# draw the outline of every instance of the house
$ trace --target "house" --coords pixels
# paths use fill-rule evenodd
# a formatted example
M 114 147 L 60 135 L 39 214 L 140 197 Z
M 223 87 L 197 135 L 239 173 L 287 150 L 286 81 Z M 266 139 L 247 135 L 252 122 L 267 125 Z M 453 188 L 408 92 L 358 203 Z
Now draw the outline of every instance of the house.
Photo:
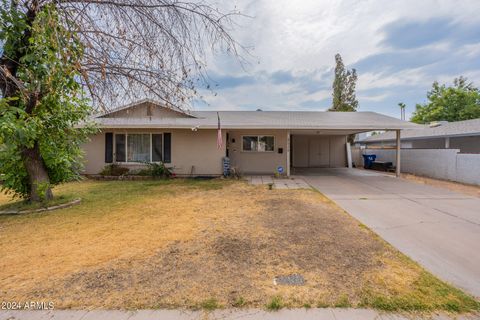
M 426 149 L 459 149 L 461 153 L 480 153 L 480 118 L 471 120 L 452 122 L 438 122 L 423 126 L 417 129 L 402 132 L 401 148 Z M 362 138 L 358 140 L 360 144 L 370 148 L 386 148 L 395 146 L 395 136 L 391 131 Z
M 152 100 L 143 100 L 94 117 L 92 117 L 102 131 L 92 137 L 83 147 L 85 154 L 85 174 L 98 174 L 107 164 L 118 163 L 131 169 L 141 168 L 145 162 L 163 162 L 172 168 L 177 175 L 221 175 L 223 171 L 223 157 L 229 157 L 231 166 L 245 174 L 272 174 L 276 172 L 282 172 L 287 175 L 296 168 L 327 167 L 347 167 L 346 137 L 351 134 L 376 130 L 395 130 L 399 134 L 401 129 L 415 128 L 414 124 L 372 112 L 314 112 L 292 111 L 196 111 L 188 112 L 168 107 Z M 221 128 L 222 145 L 217 147 L 219 121 Z

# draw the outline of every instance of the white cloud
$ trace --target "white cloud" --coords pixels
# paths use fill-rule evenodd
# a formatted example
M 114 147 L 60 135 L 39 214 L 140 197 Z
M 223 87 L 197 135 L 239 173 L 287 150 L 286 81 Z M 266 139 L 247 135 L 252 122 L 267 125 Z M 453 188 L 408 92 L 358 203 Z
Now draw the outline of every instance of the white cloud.
M 362 101 L 370 102 L 372 101 L 377 102 L 382 101 L 389 96 L 391 96 L 387 93 L 383 93 L 385 94 L 371 95 L 359 95 L 357 98 Z
M 478 21 L 477 13 L 480 9 L 480 1 L 462 1 L 460 6 L 456 1 L 399 0 L 395 1 L 372 0 L 362 1 L 355 0 L 333 1 L 306 0 L 302 1 L 280 0 L 258 0 L 253 1 L 240 1 L 235 4 L 240 9 L 244 8 L 246 14 L 252 16 L 252 20 L 242 21 L 243 27 L 236 32 L 240 39 L 255 46 L 254 54 L 259 57 L 260 64 L 254 65 L 256 69 L 273 71 L 277 70 L 304 69 L 315 68 L 320 69 L 332 66 L 334 53 L 341 52 L 346 63 L 353 63 L 366 56 L 378 52 L 381 48 L 380 43 L 384 36 L 380 28 L 391 22 L 402 19 L 419 20 L 426 20 L 433 17 L 446 16 L 465 23 Z
M 357 90 L 366 90 L 392 87 L 417 85 L 425 82 L 425 75 L 419 67 L 418 69 L 410 69 L 404 70 L 394 73 L 387 72 L 375 73 L 365 73 L 359 78 L 357 86 Z
M 224 90 L 218 90 L 218 96 L 206 95 L 205 100 L 209 103 L 211 108 L 232 109 L 261 107 L 274 108 L 300 107 L 303 102 L 321 101 L 330 98 L 329 84 L 333 79 L 334 56 L 337 52 L 341 53 L 347 67 L 369 56 L 390 51 L 383 41 L 386 36 L 384 26 L 396 21 L 426 21 L 433 18 L 445 18 L 458 23 L 478 26 L 478 12 L 480 12 L 480 0 L 465 0 L 460 2 L 447 0 L 398 0 L 394 1 L 374 0 L 359 1 L 355 0 L 332 1 L 328 0 L 305 0 L 301 1 L 281 0 L 240 0 L 233 2 L 224 2 L 219 6 L 231 8 L 235 6 L 251 18 L 237 20 L 241 26 L 234 33 L 235 37 L 246 46 L 254 46 L 252 63 L 244 69 L 224 57 L 209 57 L 208 68 L 219 74 L 240 76 L 248 75 L 257 77 L 258 83 L 239 86 Z M 432 73 L 431 69 L 416 66 L 400 65 L 397 71 L 385 70 L 367 70 L 359 74 L 357 90 L 360 103 L 364 100 L 369 106 L 390 99 L 386 104 L 393 105 L 392 101 L 405 101 L 400 92 L 395 98 L 392 93 L 397 86 L 418 86 L 419 91 L 416 97 L 412 94 L 408 97 L 412 102 L 420 100 L 426 93 L 424 89 L 430 86 L 433 80 L 452 79 L 452 74 L 445 72 Z M 452 50 L 448 39 L 428 46 L 428 50 L 445 53 L 447 55 L 459 54 L 472 59 L 480 55 L 480 48 L 478 44 L 469 44 Z M 267 77 L 277 71 L 289 71 L 305 87 L 307 78 L 324 85 L 318 87 L 318 91 L 312 93 L 296 83 L 272 84 Z M 479 80 L 479 70 L 475 69 L 464 71 Z M 389 109 L 379 107 L 378 111 L 389 113 Z M 374 94 L 364 92 L 368 90 L 376 90 Z M 397 114 L 397 110 L 391 112 Z

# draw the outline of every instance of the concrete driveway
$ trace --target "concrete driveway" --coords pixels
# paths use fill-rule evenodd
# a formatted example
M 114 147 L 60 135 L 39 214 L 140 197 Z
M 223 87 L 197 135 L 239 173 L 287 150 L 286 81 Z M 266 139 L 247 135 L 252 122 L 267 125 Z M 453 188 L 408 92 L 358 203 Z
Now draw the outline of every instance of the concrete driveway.
M 430 186 L 395 178 L 389 175 L 356 169 L 326 169 L 303 172 L 301 177 L 313 187 L 333 200 L 346 211 L 373 230 L 391 244 L 442 279 L 461 288 L 475 296 L 480 298 L 480 198 L 455 193 L 449 190 Z

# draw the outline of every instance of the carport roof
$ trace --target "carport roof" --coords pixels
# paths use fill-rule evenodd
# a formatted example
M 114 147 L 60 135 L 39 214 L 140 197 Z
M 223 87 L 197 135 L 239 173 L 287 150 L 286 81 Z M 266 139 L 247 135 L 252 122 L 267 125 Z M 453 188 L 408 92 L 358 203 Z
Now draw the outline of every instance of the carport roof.
M 92 118 L 100 127 L 107 128 L 182 128 L 215 129 L 218 125 L 217 112 L 220 119 L 222 129 L 267 129 L 318 130 L 345 130 L 358 131 L 409 129 L 417 128 L 417 125 L 391 117 L 373 112 L 335 112 L 313 111 L 191 111 L 183 117 L 105 117 L 105 114 Z

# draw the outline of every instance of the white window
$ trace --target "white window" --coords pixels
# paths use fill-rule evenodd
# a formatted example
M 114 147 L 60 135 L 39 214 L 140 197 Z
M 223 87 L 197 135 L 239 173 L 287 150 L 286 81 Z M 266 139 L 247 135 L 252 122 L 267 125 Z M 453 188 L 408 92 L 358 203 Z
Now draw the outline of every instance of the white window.
M 136 163 L 153 162 L 159 162 L 163 160 L 163 134 L 139 133 L 123 133 L 119 134 L 115 134 L 115 162 L 132 162 Z
M 252 152 L 273 152 L 274 150 L 275 143 L 274 138 L 274 136 L 243 136 L 242 139 L 242 149 L 243 151 Z

